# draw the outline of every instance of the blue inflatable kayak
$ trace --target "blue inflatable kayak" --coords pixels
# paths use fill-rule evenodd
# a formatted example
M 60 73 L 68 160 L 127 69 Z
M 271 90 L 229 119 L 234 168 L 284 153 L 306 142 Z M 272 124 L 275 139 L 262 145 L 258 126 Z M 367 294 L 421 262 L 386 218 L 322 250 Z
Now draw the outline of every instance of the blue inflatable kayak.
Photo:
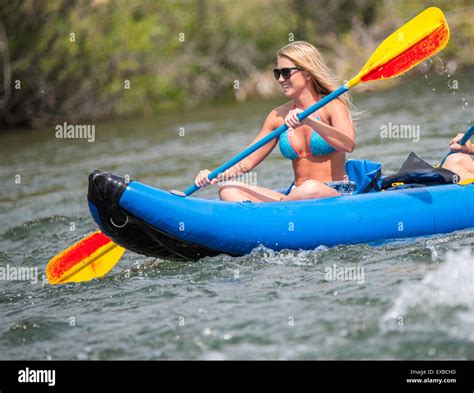
M 95 170 L 89 177 L 89 206 L 93 217 L 103 232 L 119 245 L 138 253 L 171 260 L 194 260 L 223 253 L 235 256 L 246 254 L 259 245 L 273 249 L 310 250 L 322 245 L 331 246 L 342 244 L 369 243 L 386 240 L 446 233 L 474 227 L 474 184 L 462 185 L 452 184 L 367 193 L 315 200 L 270 203 L 228 202 L 190 197 L 183 197 L 134 181 L 127 183 L 124 178 Z

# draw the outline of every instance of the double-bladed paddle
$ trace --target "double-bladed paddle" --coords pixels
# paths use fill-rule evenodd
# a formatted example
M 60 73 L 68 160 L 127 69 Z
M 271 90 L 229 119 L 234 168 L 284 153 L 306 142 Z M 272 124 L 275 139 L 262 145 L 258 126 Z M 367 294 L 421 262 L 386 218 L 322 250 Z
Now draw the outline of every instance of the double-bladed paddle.
M 299 114 L 297 119 L 302 120 L 338 97 L 346 92 L 351 88 L 362 82 L 393 78 L 404 73 L 444 48 L 449 40 L 449 29 L 443 13 L 438 7 L 430 7 L 412 19 L 384 40 L 378 47 L 358 74 L 340 87 Z M 287 130 L 288 126 L 283 124 L 272 132 L 231 159 L 216 169 L 207 176 L 210 181 L 257 150 Z M 180 196 L 189 196 L 199 189 L 198 185 L 194 184 L 183 192 L 174 190 L 170 192 Z

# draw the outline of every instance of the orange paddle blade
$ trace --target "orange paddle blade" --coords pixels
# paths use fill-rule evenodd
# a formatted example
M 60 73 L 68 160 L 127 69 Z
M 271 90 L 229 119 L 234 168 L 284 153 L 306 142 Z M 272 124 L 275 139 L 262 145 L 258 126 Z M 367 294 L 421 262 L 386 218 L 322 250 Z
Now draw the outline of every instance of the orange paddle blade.
M 379 46 L 367 62 L 358 75 L 351 79 L 347 84 L 349 88 L 361 82 L 392 78 L 397 76 L 409 70 L 431 56 L 443 49 L 447 44 L 449 40 L 449 29 L 443 12 L 438 8 L 434 7 L 430 7 L 412 19 L 384 40 Z
M 87 281 L 104 275 L 110 271 L 117 263 L 126 250 L 114 243 L 99 230 L 83 239 L 51 259 L 48 263 L 46 273 L 49 283 L 53 285 L 69 282 L 78 282 Z

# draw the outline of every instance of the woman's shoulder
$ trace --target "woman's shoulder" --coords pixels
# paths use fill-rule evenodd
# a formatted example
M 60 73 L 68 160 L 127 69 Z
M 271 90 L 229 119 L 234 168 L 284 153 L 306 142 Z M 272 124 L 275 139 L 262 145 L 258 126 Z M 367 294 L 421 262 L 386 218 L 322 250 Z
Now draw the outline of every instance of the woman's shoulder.
M 265 121 L 265 126 L 266 126 L 273 129 L 279 127 L 283 122 L 285 117 L 290 109 L 291 109 L 292 101 L 289 102 L 284 104 L 280 106 L 276 107 L 269 112 Z
M 277 117 L 283 117 L 283 119 L 292 108 L 293 106 L 293 101 L 290 101 L 286 103 L 273 109 L 270 113 Z
M 346 104 L 340 99 L 334 99 L 325 106 L 325 107 L 329 112 L 340 111 L 347 111 L 348 108 Z

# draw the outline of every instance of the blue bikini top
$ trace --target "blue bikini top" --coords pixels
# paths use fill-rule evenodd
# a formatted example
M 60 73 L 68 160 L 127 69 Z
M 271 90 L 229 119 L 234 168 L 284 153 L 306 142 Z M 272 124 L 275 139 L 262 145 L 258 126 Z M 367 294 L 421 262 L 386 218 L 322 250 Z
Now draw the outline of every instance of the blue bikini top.
M 294 131 L 287 130 L 280 135 L 279 140 L 279 146 L 281 154 L 286 158 L 293 160 L 297 158 L 304 158 L 312 155 L 317 156 L 322 156 L 336 151 L 336 149 L 329 144 L 313 129 L 312 132 L 307 152 L 303 151 L 298 153 L 294 147 L 291 142 L 291 138 Z M 321 120 L 319 115 L 316 120 Z

